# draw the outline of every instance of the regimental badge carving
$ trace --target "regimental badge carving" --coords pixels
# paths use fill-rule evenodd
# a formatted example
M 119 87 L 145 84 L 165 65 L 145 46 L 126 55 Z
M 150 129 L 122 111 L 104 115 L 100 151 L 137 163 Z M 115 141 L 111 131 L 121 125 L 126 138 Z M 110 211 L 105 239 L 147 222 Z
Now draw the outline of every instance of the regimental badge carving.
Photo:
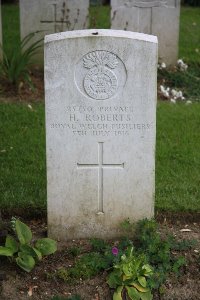
M 107 100 L 115 97 L 120 94 L 123 90 L 127 77 L 127 73 L 125 65 L 121 59 L 116 54 L 106 50 L 96 50 L 86 54 L 76 63 L 74 75 L 75 83 L 78 89 L 83 95 L 92 100 Z
M 83 66 L 89 70 L 84 79 L 83 83 L 85 91 L 88 95 L 94 99 L 101 100 L 107 99 L 111 97 L 116 93 L 118 86 L 118 81 L 114 71 L 118 64 L 118 59 L 116 55 L 107 51 L 95 51 L 86 55 L 83 59 Z

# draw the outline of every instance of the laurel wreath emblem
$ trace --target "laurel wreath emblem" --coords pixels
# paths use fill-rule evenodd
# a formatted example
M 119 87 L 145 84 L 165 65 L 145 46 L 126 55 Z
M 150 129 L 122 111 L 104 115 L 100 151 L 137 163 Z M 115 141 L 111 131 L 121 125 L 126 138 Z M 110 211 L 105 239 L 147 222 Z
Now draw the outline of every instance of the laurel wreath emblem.
M 86 55 L 83 59 L 83 63 L 84 67 L 90 69 L 96 66 L 106 66 L 112 69 L 114 69 L 117 67 L 118 63 L 118 61 L 116 55 L 113 54 L 106 51 L 95 51 L 97 52 L 92 52 Z

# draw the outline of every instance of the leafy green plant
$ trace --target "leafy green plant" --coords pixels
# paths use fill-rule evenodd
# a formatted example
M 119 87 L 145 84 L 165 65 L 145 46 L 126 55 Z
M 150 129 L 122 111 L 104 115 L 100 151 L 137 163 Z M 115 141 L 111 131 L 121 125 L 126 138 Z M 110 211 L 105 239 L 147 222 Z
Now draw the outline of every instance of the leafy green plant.
M 175 272 L 177 275 L 181 266 L 185 265 L 186 261 L 182 256 L 176 258 L 172 253 L 173 245 L 175 245 L 174 239 L 172 242 L 171 236 L 165 239 L 161 239 L 160 235 L 158 232 L 158 226 L 155 220 L 149 220 L 145 219 L 138 222 L 136 226 L 136 241 L 140 252 L 145 252 L 149 263 L 154 267 L 154 273 L 149 282 L 152 288 L 159 288 L 163 284 L 167 277 L 170 272 Z
M 31 33 L 26 36 L 20 43 L 19 47 L 13 47 L 9 54 L 7 54 L 2 50 L 3 54 L 3 58 L 0 64 L 0 73 L 1 75 L 7 82 L 16 87 L 23 80 L 29 84 L 29 86 L 33 88 L 33 86 L 30 75 L 29 74 L 29 68 L 32 63 L 32 58 L 37 54 L 39 49 L 41 46 L 41 41 L 44 39 L 40 39 L 31 43 L 31 42 L 37 33 L 36 31 L 35 33 Z
M 114 264 L 118 263 L 126 248 L 133 244 L 129 240 L 125 239 L 119 242 L 117 247 L 113 247 L 103 240 L 99 239 L 91 239 L 90 242 L 93 250 L 97 250 L 89 253 L 84 254 L 76 259 L 74 266 L 67 268 L 63 267 L 58 269 L 55 274 L 48 274 L 48 278 L 52 278 L 56 277 L 66 282 L 73 282 L 80 278 L 85 279 L 90 279 L 101 271 L 110 269 Z M 76 257 L 76 250 L 72 248 L 66 251 Z
M 108 263 L 103 255 L 99 253 L 94 252 L 90 252 L 90 253 L 85 254 L 78 259 L 73 267 L 67 269 L 65 268 L 61 268 L 56 272 L 56 276 L 66 282 L 70 282 L 80 278 L 85 279 L 89 279 L 108 267 Z
M 82 250 L 80 247 L 72 247 L 68 249 L 67 252 L 67 253 L 73 257 L 75 257 L 79 255 L 80 255 L 80 254 Z
M 197 240 L 193 239 L 191 240 L 187 240 L 185 239 L 177 242 L 174 237 L 171 237 L 171 244 L 172 249 L 178 251 L 182 251 L 190 249 L 194 247 L 198 244 Z
M 148 285 L 148 279 L 153 275 L 153 270 L 150 265 L 146 263 L 146 258 L 144 254 L 139 255 L 135 253 L 133 247 L 129 247 L 126 254 L 122 255 L 119 263 L 113 265 L 113 271 L 109 275 L 107 282 L 111 288 L 116 289 L 113 296 L 113 300 L 121 300 L 125 299 L 138 300 L 151 300 L 153 297 L 150 289 Z
M 105 241 L 101 239 L 93 238 L 94 239 L 90 239 L 90 243 L 92 247 L 93 251 L 100 252 L 105 251 L 105 250 L 108 245 Z
M 34 268 L 36 261 L 40 261 L 43 255 L 48 255 L 52 254 L 57 250 L 57 246 L 55 241 L 51 239 L 47 238 L 38 239 L 35 244 L 36 245 L 31 244 L 32 237 L 32 233 L 29 227 L 18 219 L 16 219 L 12 224 L 16 237 L 14 237 L 11 235 L 7 235 L 5 243 L 5 246 L 0 246 L 0 256 L 6 256 L 10 258 L 14 261 L 16 261 L 17 265 L 25 271 L 30 272 Z
M 181 267 L 186 264 L 186 260 L 185 257 L 181 256 L 178 257 L 178 258 L 174 263 L 172 267 L 172 271 L 177 274 L 179 274 L 180 268 Z

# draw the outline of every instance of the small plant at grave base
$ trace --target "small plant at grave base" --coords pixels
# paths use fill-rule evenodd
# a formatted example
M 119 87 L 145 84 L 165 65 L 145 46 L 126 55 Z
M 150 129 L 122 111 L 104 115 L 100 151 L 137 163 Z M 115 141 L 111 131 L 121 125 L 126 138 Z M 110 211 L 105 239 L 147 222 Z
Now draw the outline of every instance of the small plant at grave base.
M 198 241 L 194 239 L 190 240 L 185 240 L 185 239 L 181 241 L 177 242 L 174 237 L 171 237 L 170 239 L 172 247 L 172 249 L 178 251 L 182 251 L 190 249 L 195 247 L 198 243 Z
M 67 250 L 67 254 L 71 255 L 72 257 L 76 257 L 81 254 L 82 249 L 79 247 L 72 247 Z
M 136 300 L 134 299 L 141 300 L 151 300 L 153 297 L 150 289 L 148 285 L 148 279 L 153 275 L 153 270 L 150 265 L 146 263 L 146 258 L 144 254 L 137 255 L 133 247 L 129 247 L 126 252 L 126 254 L 122 255 L 119 263 L 113 265 L 113 271 L 109 274 L 107 282 L 110 287 L 116 289 L 113 296 L 113 300 L 120 300 L 127 299 Z
M 56 271 L 56 274 L 48 274 L 48 278 L 52 278 L 56 277 L 66 282 L 73 282 L 80 279 L 80 278 L 85 279 L 89 279 L 96 275 L 100 272 L 107 269 L 111 268 L 114 263 L 118 263 L 120 258 L 124 251 L 130 243 L 124 242 L 119 243 L 118 248 L 114 246 L 114 247 L 111 246 L 104 241 L 100 239 L 92 239 L 90 242 L 92 246 L 93 250 L 96 249 L 96 251 L 85 254 L 78 258 L 73 266 L 69 268 L 61 268 Z
M 0 73 L 3 78 L 14 87 L 19 87 L 20 82 L 23 80 L 29 84 L 29 85 L 32 89 L 34 88 L 32 82 L 31 78 L 29 74 L 29 68 L 32 63 L 32 59 L 35 54 L 37 54 L 38 51 L 41 46 L 41 41 L 44 39 L 40 39 L 30 44 L 32 40 L 38 32 L 34 32 L 36 33 L 31 33 L 26 36 L 21 42 L 19 47 L 13 47 L 11 53 L 7 55 L 2 48 L 3 54 L 3 58 L 1 62 L 0 63 Z
M 57 246 L 55 241 L 51 239 L 47 238 L 38 239 L 34 245 L 31 244 L 32 237 L 32 233 L 29 227 L 18 219 L 15 219 L 12 223 L 13 228 L 16 236 L 16 238 L 10 235 L 7 235 L 5 243 L 5 246 L 0 246 L 0 255 L 5 256 L 16 262 L 18 266 L 26 272 L 30 272 L 34 268 L 36 261 L 41 261 L 43 254 L 44 256 L 52 254 L 57 250 Z
M 98 252 L 102 252 L 106 250 L 104 249 L 106 249 L 108 245 L 105 241 L 101 239 L 93 238 L 94 239 L 90 239 L 90 243 L 92 247 L 93 251 Z
M 56 277 L 60 278 L 66 282 L 72 282 L 81 279 L 79 278 L 85 279 L 89 279 L 108 267 L 108 264 L 106 260 L 102 254 L 94 252 L 90 252 L 92 253 L 85 254 L 78 259 L 73 267 L 67 269 L 65 268 L 60 268 L 56 273 Z
M 108 243 L 101 239 L 92 239 L 91 238 L 90 243 L 92 247 L 92 250 L 101 254 L 102 254 L 107 266 L 107 268 L 111 267 L 113 264 L 119 261 L 119 259 L 124 252 L 124 251 L 128 246 L 132 245 L 131 241 L 127 238 L 123 238 L 122 240 L 118 242 L 117 247 L 109 245 Z
M 162 239 L 157 231 L 157 223 L 153 220 L 149 220 L 145 219 L 138 222 L 135 233 L 138 246 L 141 252 L 145 252 L 149 263 L 154 267 L 154 273 L 149 282 L 152 288 L 159 288 L 166 280 L 169 273 L 172 272 L 176 273 L 178 275 L 181 266 L 185 265 L 186 261 L 184 257 L 180 256 L 176 259 L 171 252 L 173 245 L 171 237 L 168 237 L 166 240 Z
M 47 273 L 47 279 L 57 278 L 69 283 L 73 283 L 81 279 L 86 280 L 84 279 L 89 279 L 95 276 L 99 273 L 112 267 L 114 263 L 118 263 L 122 254 L 123 254 L 126 248 L 133 244 L 127 239 L 123 239 L 119 242 L 117 242 L 117 247 L 112 245 L 101 239 L 97 239 L 96 238 L 89 240 L 92 247 L 92 252 L 80 255 L 81 249 L 79 247 L 78 254 L 74 247 L 67 250 L 67 253 L 75 257 L 78 256 L 75 261 L 74 265 L 68 268 L 62 267 L 56 270 L 56 272 L 51 273 Z

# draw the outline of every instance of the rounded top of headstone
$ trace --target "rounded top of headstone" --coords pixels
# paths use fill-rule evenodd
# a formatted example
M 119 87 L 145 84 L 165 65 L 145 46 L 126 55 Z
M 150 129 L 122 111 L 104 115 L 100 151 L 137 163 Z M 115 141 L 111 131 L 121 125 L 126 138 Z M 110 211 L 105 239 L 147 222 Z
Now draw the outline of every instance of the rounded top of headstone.
M 157 37 L 153 35 L 149 35 L 147 34 L 129 31 L 120 30 L 100 29 L 88 29 L 90 30 L 85 30 L 69 31 L 63 32 L 47 35 L 45 37 L 45 41 L 44 41 L 46 44 L 55 41 L 72 38 L 76 38 L 89 37 L 93 38 L 98 37 L 108 37 L 123 38 L 127 38 L 137 40 L 146 41 L 144 42 L 158 43 Z

